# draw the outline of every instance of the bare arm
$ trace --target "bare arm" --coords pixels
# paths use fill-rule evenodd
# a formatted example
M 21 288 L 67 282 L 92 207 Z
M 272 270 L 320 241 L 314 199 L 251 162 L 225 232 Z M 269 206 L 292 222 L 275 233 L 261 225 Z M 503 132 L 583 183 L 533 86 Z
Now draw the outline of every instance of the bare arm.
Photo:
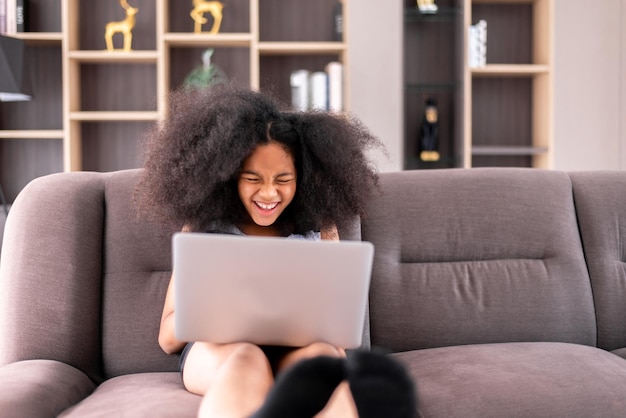
M 174 320 L 174 277 L 172 274 L 168 288 L 163 309 L 158 340 L 160 347 L 168 354 L 172 354 L 180 351 L 184 347 L 185 342 L 179 340 L 175 337 Z
M 333 225 L 326 227 L 322 229 L 320 234 L 322 240 L 326 240 L 339 241 L 339 236 L 338 231 L 336 225 L 333 224 Z
M 174 300 L 174 276 L 172 275 L 168 286 L 161 319 L 158 341 L 161 348 L 168 354 L 172 354 L 180 351 L 184 347 L 185 342 L 178 340 L 175 336 L 175 330 L 174 311 L 175 305 Z M 182 232 L 189 232 L 189 227 L 183 227 Z

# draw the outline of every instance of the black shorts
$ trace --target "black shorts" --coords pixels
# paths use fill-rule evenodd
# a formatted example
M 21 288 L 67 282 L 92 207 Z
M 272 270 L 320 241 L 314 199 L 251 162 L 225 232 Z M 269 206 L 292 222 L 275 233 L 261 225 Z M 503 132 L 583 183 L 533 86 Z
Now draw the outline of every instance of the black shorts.
M 290 352 L 296 349 L 295 347 L 277 346 L 269 346 L 259 346 L 267 357 L 271 367 L 273 374 L 276 375 L 277 369 L 279 364 L 282 359 L 286 355 Z M 180 360 L 179 367 L 181 373 L 183 372 L 186 359 L 189 352 L 194 343 L 187 343 L 183 349 L 180 355 Z

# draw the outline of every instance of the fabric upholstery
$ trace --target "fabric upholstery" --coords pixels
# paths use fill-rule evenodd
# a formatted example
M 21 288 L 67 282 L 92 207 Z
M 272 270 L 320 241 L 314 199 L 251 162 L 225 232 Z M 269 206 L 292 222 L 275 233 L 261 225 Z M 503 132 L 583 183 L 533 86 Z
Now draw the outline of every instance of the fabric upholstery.
M 371 336 L 372 344 L 399 351 L 463 344 L 526 341 L 558 341 L 594 345 L 596 336 L 593 300 L 577 227 L 570 180 L 566 173 L 524 169 L 457 169 L 421 172 L 411 171 L 381 174 L 381 194 L 373 200 L 362 223 L 362 239 L 374 243 L 376 249 L 370 296 Z
M 91 378 L 97 380 L 101 374 L 101 324 L 102 250 L 104 215 L 104 175 L 84 172 L 71 175 L 58 174 L 37 179 L 29 184 L 15 200 L 6 225 L 0 267 L 0 365 L 26 359 L 52 359 L 71 365 L 83 371 Z
M 158 345 L 158 330 L 166 291 L 171 274 L 171 235 L 174 231 L 140 218 L 133 204 L 133 191 L 138 178 L 139 170 L 112 173 L 105 182 L 104 196 L 106 204 L 105 215 L 104 249 L 102 342 L 104 375 L 108 378 L 124 374 L 152 371 L 178 371 L 178 357 L 166 355 Z
M 598 346 L 608 350 L 614 350 L 626 347 L 626 244 L 626 175 L 626 171 L 606 171 L 604 172 L 576 172 L 571 174 L 579 226 L 594 294 L 597 318 Z
M 505 343 L 447 347 L 413 351 L 393 355 L 406 364 L 417 383 L 418 404 L 423 417 L 465 418 L 470 417 L 493 418 L 617 418 L 626 416 L 626 360 L 600 349 L 581 345 L 561 343 Z
M 162 373 L 139 373 L 112 378 L 106 381 L 98 387 L 92 395 L 60 415 L 60 418 L 94 418 L 123 416 L 136 418 L 143 417 L 157 418 L 176 417 L 195 417 L 199 408 L 201 397 L 190 393 L 182 386 L 180 373 L 176 372 Z M 124 409 L 119 409 L 122 404 Z
M 85 398 L 97 387 L 84 373 L 69 365 L 61 362 L 50 360 L 27 360 L 9 364 L 0 368 L 0 380 L 3 388 L 0 392 L 0 400 L 1 414 L 3 418 L 47 418 L 56 416 L 68 408 Z
M 373 198 L 362 221 L 338 226 L 341 239 L 364 239 L 376 245 L 369 306 L 372 345 L 389 349 L 415 377 L 422 417 L 626 417 L 626 359 L 624 239 L 624 172 L 570 173 L 523 169 L 444 170 L 382 173 L 379 194 Z M 136 216 L 131 199 L 140 169 L 109 173 L 64 173 L 39 178 L 28 185 L 15 201 L 7 223 L 0 262 L 0 386 L 10 389 L 0 393 L 0 408 L 6 416 L 100 417 L 107 416 L 194 417 L 201 398 L 184 390 L 178 370 L 178 357 L 164 355 L 157 343 L 159 318 L 171 271 L 171 230 Z

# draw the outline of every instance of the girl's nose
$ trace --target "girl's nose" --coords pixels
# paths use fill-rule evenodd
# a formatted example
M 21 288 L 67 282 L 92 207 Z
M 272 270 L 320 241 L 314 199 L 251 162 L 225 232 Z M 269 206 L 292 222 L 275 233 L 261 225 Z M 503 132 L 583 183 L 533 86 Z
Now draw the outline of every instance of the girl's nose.
M 260 191 L 260 195 L 266 198 L 272 197 L 276 196 L 277 192 L 276 188 L 273 184 L 269 183 L 271 184 L 265 184 L 261 187 Z

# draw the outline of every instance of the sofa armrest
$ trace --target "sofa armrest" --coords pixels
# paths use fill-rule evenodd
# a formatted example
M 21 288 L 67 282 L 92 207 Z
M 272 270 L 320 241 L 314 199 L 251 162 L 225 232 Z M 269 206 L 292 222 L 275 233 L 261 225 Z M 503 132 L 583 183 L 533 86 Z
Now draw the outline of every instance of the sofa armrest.
M 61 362 L 50 360 L 25 360 L 0 367 L 0 387 L 8 389 L 0 391 L 0 409 L 4 418 L 32 417 L 30 418 L 56 417 L 64 410 L 79 402 L 93 392 L 96 386 L 83 372 L 71 366 Z

